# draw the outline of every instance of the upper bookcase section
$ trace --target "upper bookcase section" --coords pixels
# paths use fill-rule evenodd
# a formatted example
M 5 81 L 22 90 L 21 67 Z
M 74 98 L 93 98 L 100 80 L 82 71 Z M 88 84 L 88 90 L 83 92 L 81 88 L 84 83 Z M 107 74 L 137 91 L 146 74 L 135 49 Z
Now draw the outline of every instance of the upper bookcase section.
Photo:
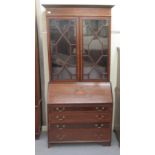
M 111 16 L 111 7 L 112 9 L 113 5 L 49 5 L 45 4 L 47 5 L 43 5 L 46 9 L 46 15 L 47 17 L 58 16 L 82 16 L 80 17 L 85 16 L 86 18 L 86 16 L 90 17 L 88 16 Z

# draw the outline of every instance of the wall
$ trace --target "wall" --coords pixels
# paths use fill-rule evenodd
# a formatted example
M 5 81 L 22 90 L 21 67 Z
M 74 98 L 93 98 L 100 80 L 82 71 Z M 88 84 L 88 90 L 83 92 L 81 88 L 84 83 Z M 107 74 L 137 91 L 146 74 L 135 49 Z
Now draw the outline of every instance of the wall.
M 42 77 L 41 77 L 43 82 L 42 85 L 43 105 L 42 104 L 43 110 L 43 125 L 46 125 L 47 123 L 47 98 L 48 82 L 49 78 L 48 65 L 48 58 L 47 43 L 47 39 L 46 24 L 45 11 L 44 7 L 41 6 L 41 4 L 54 4 L 52 1 L 53 0 L 36 0 L 37 19 L 38 23 L 39 33 L 40 53 L 41 56 L 40 57 L 41 61 Z M 120 32 L 119 27 L 120 29 L 119 22 L 119 4 L 115 2 L 117 1 L 111 0 L 98 0 L 96 4 L 96 1 L 92 0 L 86 1 L 88 0 L 83 0 L 80 4 L 92 4 L 105 5 L 103 4 L 115 5 L 112 10 L 112 25 L 111 44 L 111 67 L 110 80 L 112 84 L 113 94 L 113 99 L 115 95 L 115 94 L 114 90 L 116 86 L 116 77 L 117 59 L 117 53 L 116 48 L 121 45 L 120 44 L 119 39 L 120 41 Z M 78 4 L 80 3 L 76 3 L 76 1 L 70 3 L 69 0 L 65 0 L 65 4 Z M 57 0 L 57 2 L 56 4 L 64 4 L 63 0 Z M 115 108 L 115 104 L 114 102 L 114 106 Z

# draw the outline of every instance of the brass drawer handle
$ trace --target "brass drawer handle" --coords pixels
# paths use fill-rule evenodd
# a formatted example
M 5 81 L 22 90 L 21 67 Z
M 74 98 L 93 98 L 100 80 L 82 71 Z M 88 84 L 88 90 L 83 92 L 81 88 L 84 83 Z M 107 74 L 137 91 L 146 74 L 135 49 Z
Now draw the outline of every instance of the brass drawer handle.
M 104 134 L 95 134 L 95 137 L 98 138 L 103 138 Z
M 65 107 L 56 107 L 56 111 L 61 112 L 65 110 Z
M 59 140 L 63 140 L 65 136 L 66 135 L 56 135 L 56 136 Z
M 95 124 L 95 127 L 100 128 L 101 128 L 105 125 L 103 124 Z
M 57 125 L 55 126 L 59 129 L 63 129 L 67 126 L 65 125 Z
M 104 107 L 96 107 L 96 110 L 98 111 L 102 111 L 106 108 Z
M 103 119 L 104 117 L 104 115 L 97 115 L 95 116 L 99 119 Z
M 56 118 L 57 119 L 60 121 L 64 120 L 65 118 L 65 116 L 63 115 L 61 116 L 57 115 Z
M 98 127 L 98 124 L 95 124 L 95 127 Z

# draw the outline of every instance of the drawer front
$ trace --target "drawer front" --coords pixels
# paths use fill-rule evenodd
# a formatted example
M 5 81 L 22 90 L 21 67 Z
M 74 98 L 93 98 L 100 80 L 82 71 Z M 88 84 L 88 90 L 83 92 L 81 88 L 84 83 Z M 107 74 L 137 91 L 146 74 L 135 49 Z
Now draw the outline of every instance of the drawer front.
M 96 122 L 98 123 L 75 123 L 69 124 L 65 123 L 61 123 L 49 124 L 48 126 L 50 130 L 50 128 L 54 129 L 52 128 L 57 129 L 61 129 L 59 130 L 64 129 L 75 128 L 73 129 L 85 128 L 89 129 L 90 128 L 110 128 L 111 127 L 111 123 L 102 123 Z
M 50 128 L 49 131 L 48 141 L 50 142 L 69 141 L 92 141 L 105 142 L 110 141 L 111 135 L 111 129 L 109 128 L 78 128 L 79 129 L 75 128 L 68 128 L 62 129 Z
M 89 111 L 104 112 L 112 112 L 112 104 L 74 104 L 76 105 L 72 104 L 72 105 L 70 104 L 66 105 L 68 104 L 63 105 L 65 104 L 48 104 L 48 112 L 59 112 L 59 113 L 67 111 Z
M 74 111 L 72 112 L 66 111 L 61 113 L 57 112 L 53 112 L 49 113 L 48 117 L 49 123 L 82 123 L 86 122 L 86 123 L 90 122 L 88 123 L 99 122 L 111 122 L 112 120 L 112 114 L 110 113 L 98 112 L 94 111 L 96 112 L 80 111 Z

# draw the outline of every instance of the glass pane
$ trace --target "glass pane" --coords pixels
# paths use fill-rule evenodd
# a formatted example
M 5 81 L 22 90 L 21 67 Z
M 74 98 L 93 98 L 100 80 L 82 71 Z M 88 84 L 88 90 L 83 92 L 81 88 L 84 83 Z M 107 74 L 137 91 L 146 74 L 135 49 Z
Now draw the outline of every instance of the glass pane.
M 107 80 L 107 73 L 108 55 L 108 32 L 109 20 L 100 20 L 90 19 L 92 20 L 85 19 L 87 20 L 83 20 L 83 62 L 84 66 L 83 71 L 83 78 L 88 80 L 89 79 L 94 79 Z
M 50 22 L 50 30 L 51 48 L 51 57 L 52 67 L 51 76 L 53 80 L 67 80 L 76 79 L 76 36 L 76 22 L 75 20 L 65 19 L 66 20 L 60 19 L 52 19 Z

